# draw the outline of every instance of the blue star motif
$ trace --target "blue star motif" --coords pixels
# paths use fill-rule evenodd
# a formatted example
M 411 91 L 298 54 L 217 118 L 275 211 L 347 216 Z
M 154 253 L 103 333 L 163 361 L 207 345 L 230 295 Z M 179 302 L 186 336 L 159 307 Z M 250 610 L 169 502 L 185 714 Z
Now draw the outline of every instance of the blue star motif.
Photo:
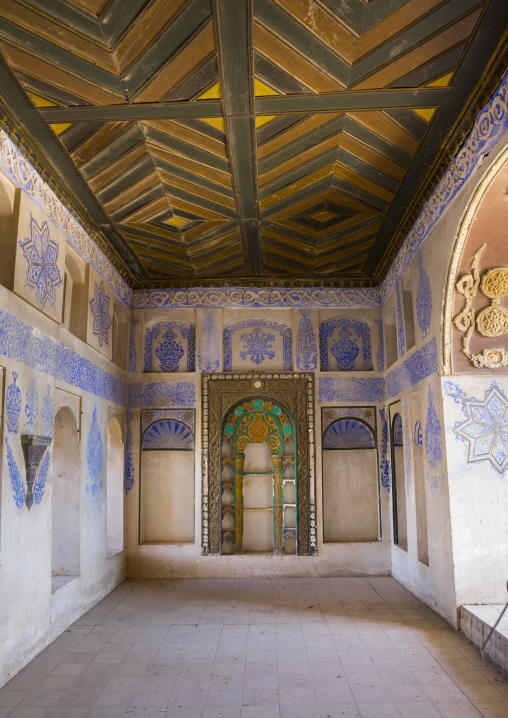
M 90 300 L 91 311 L 94 318 L 93 323 L 92 333 L 98 337 L 99 347 L 104 343 L 108 346 L 109 342 L 109 332 L 112 322 L 109 312 L 110 299 L 105 292 L 104 282 L 102 280 L 100 284 L 94 283 L 94 298 Z
M 26 278 L 26 285 L 36 290 L 37 304 L 41 310 L 47 302 L 55 308 L 56 295 L 55 288 L 62 284 L 61 274 L 57 265 L 58 257 L 58 244 L 50 238 L 48 223 L 45 220 L 40 228 L 35 218 L 31 217 L 30 222 L 30 236 L 20 243 L 24 256 L 28 263 Z
M 271 342 L 275 341 L 275 335 L 268 333 L 263 333 L 260 327 L 255 327 L 251 334 L 242 334 L 240 338 L 245 342 L 243 349 L 240 353 L 241 358 L 246 361 L 247 357 L 257 365 L 263 362 L 265 358 L 272 359 L 275 357 L 275 352 L 272 348 Z
M 494 385 L 487 393 L 483 401 L 472 399 L 464 399 L 464 408 L 468 418 L 454 428 L 454 432 L 469 443 L 468 463 L 486 460 L 490 461 L 501 474 L 508 465 L 508 401 L 502 392 Z

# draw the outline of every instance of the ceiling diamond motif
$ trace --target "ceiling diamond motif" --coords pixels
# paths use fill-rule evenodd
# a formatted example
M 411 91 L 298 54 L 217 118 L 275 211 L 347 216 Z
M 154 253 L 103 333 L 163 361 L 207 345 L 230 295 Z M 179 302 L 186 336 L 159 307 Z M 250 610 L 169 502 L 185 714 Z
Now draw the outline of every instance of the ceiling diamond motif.
M 39 151 L 67 169 L 63 181 L 116 250 L 139 288 L 152 282 L 175 286 L 185 280 L 206 284 L 222 278 L 316 282 L 378 284 L 402 236 L 400 230 L 418 200 L 430 166 L 438 165 L 444 141 L 485 78 L 488 66 L 501 66 L 502 52 L 494 56 L 508 24 L 507 0 L 395 0 L 388 3 L 354 0 L 338 4 L 327 0 L 257 0 L 253 3 L 230 0 L 135 0 L 110 2 L 11 0 L 0 5 L 0 106 Z

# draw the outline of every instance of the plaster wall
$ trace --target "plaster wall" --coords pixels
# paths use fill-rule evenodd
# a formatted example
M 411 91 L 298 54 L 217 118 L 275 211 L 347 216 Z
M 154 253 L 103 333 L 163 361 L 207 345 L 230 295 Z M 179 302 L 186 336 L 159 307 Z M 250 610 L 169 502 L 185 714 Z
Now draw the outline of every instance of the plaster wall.
M 50 296 L 43 301 L 37 300 L 37 289 L 27 282 L 28 263 L 17 241 L 14 292 L 0 285 L 0 376 L 5 377 L 2 417 L 0 532 L 0 686 L 7 681 L 72 623 L 120 583 L 125 574 L 123 551 L 109 560 L 106 551 L 106 426 L 109 405 L 124 413 L 123 402 L 112 401 L 104 396 L 126 377 L 94 348 L 77 339 L 62 324 L 63 281 L 66 239 L 47 214 L 22 191 L 17 235 L 20 242 L 30 237 L 30 225 L 36 219 L 38 228 L 45 227 L 57 250 L 53 304 Z M 47 448 L 47 464 L 42 459 L 36 479 L 33 504 L 29 511 L 24 500 L 27 493 L 25 463 L 19 438 L 25 434 L 54 436 L 54 416 L 61 407 L 73 416 L 77 450 L 63 467 L 53 466 L 53 446 Z M 79 497 L 73 504 L 79 541 L 74 547 L 73 568 L 63 580 L 52 583 L 52 563 L 53 501 L 57 481 L 65 481 L 65 476 L 55 476 L 55 469 L 60 475 L 72 470 Z M 97 470 L 95 485 L 100 488 L 92 493 L 88 455 L 90 432 L 94 414 L 102 445 L 94 446 Z M 71 509 L 65 491 L 58 499 L 63 516 Z M 112 377 L 102 383 L 100 377 Z M 94 376 L 88 373 L 94 367 Z M 56 450 L 65 451 L 65 445 Z

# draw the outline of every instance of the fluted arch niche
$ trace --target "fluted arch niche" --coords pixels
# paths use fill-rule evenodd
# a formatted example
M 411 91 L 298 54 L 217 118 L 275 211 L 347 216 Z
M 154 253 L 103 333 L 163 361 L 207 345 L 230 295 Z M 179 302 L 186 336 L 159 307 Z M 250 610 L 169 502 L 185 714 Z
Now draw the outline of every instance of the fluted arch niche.
M 245 551 L 308 555 L 316 552 L 315 513 L 313 390 L 313 374 L 289 373 L 265 374 L 250 373 L 246 374 L 204 374 L 203 379 L 203 554 L 239 554 Z

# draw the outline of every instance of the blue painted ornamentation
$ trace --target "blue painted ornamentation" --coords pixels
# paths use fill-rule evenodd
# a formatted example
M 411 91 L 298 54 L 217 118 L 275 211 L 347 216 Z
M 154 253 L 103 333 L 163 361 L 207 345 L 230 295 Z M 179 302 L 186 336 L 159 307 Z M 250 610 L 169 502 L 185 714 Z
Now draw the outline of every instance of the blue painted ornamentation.
M 56 295 L 56 288 L 62 284 L 62 279 L 58 263 L 58 243 L 50 238 L 48 222 L 44 221 L 40 227 L 35 219 L 31 215 L 30 222 L 30 237 L 19 243 L 28 264 L 25 285 L 36 292 L 36 301 L 39 308 L 44 309 L 46 302 L 55 309 Z
M 129 407 L 171 406 L 177 406 L 190 407 L 196 404 L 195 385 L 190 382 L 155 382 L 147 384 L 132 384 L 129 388 Z
M 22 322 L 8 313 L 0 310 L 0 353 L 31 368 L 102 398 L 124 405 L 128 394 L 128 386 L 122 380 L 54 340 Z
M 89 302 L 93 317 L 92 334 L 96 336 L 100 347 L 104 344 L 107 346 L 109 345 L 109 331 L 112 324 L 112 320 L 110 314 L 110 297 L 107 295 L 103 280 L 99 283 L 94 283 L 94 296 Z
M 42 463 L 39 467 L 33 486 L 33 495 L 35 504 L 39 504 L 43 498 L 45 490 L 47 477 L 50 463 L 50 451 L 48 447 L 45 453 Z
M 184 353 L 184 349 L 179 342 L 176 341 L 176 336 L 173 330 L 169 327 L 164 334 L 162 342 L 156 348 L 155 353 L 160 363 L 161 368 L 163 372 L 173 372 L 177 370 L 179 365 L 180 360 Z
M 405 341 L 404 322 L 404 318 L 402 308 L 399 285 L 397 285 L 396 292 L 397 318 L 397 337 L 398 355 L 400 359 L 405 353 Z
M 423 445 L 423 440 L 422 427 L 421 423 L 418 419 L 415 423 L 414 430 L 413 438 L 414 440 L 413 444 L 419 446 Z
M 421 252 L 418 256 L 418 283 L 416 297 L 417 319 L 424 339 L 429 334 L 432 312 L 432 296 L 431 287 L 428 275 L 424 267 Z
M 126 413 L 126 433 L 125 450 L 124 473 L 124 489 L 126 496 L 134 485 L 134 471 L 133 456 L 132 433 L 131 423 L 132 421 L 132 412 L 128 411 Z
M 137 320 L 131 318 L 129 322 L 129 336 L 128 359 L 128 372 L 135 372 L 137 363 L 136 340 L 136 330 Z
M 356 359 L 360 351 L 359 347 L 351 338 L 350 330 L 344 327 L 338 333 L 335 341 L 331 347 L 331 352 L 335 359 L 338 368 L 342 371 L 348 371 L 352 370 Z
M 194 450 L 194 438 L 188 426 L 181 422 L 168 419 L 163 419 L 152 423 L 143 435 L 142 450 Z
M 390 490 L 391 482 L 391 472 L 389 448 L 389 425 L 387 415 L 387 411 L 385 408 L 381 408 L 379 412 L 380 413 L 381 435 L 381 450 L 380 473 L 380 479 L 382 486 Z
M 435 337 L 426 343 L 421 349 L 414 352 L 398 366 L 390 371 L 387 375 L 386 380 L 386 398 L 389 400 L 406 389 L 411 387 L 433 374 L 438 374 L 437 342 Z
M 335 360 L 337 368 L 342 371 L 349 371 L 355 368 L 359 370 L 368 370 L 372 368 L 370 329 L 368 324 L 355 319 L 335 318 L 321 323 L 319 327 L 320 359 L 321 372 L 330 370 L 329 363 L 329 346 L 331 342 L 331 352 Z M 361 364 L 357 365 L 357 358 L 361 350 Z
M 436 471 L 440 468 L 441 464 L 443 450 L 442 445 L 442 435 L 441 426 L 434 403 L 432 390 L 429 385 L 428 394 L 428 404 L 425 429 L 425 448 L 427 459 L 432 470 Z
M 103 484 L 101 480 L 101 475 L 103 460 L 103 446 L 101 434 L 97 416 L 97 407 L 95 407 L 93 413 L 92 422 L 87 443 L 87 464 L 89 477 L 90 481 L 86 485 L 86 490 L 93 501 L 98 502 Z
M 340 419 L 332 424 L 326 431 L 323 438 L 323 449 L 347 449 L 351 450 L 360 449 L 371 449 L 375 448 L 375 441 L 371 430 L 367 425 L 360 421 L 350 418 L 348 419 Z
M 22 507 L 25 501 L 25 484 L 23 480 L 22 474 L 17 465 L 11 448 L 6 437 L 5 440 L 7 452 L 7 460 L 9 469 L 9 473 L 11 482 L 12 494 L 15 504 L 18 508 Z
M 291 329 L 287 325 L 271 320 L 259 318 L 241 320 L 223 329 L 223 345 L 224 371 L 232 371 L 232 338 L 235 333 L 244 329 L 251 329 L 252 333 L 246 333 L 241 337 L 245 343 L 241 356 L 244 360 L 251 354 L 251 360 L 258 364 L 266 358 L 273 359 L 275 354 L 270 342 L 275 341 L 275 337 L 269 332 L 263 334 L 263 328 L 276 332 L 282 337 L 283 345 L 283 369 L 289 372 L 292 368 L 292 344 Z M 258 358 L 257 363 L 254 357 Z
M 486 460 L 490 462 L 499 473 L 503 473 L 508 466 L 508 399 L 494 382 L 481 401 L 467 398 L 463 401 L 466 420 L 456 425 L 453 430 L 457 435 L 468 443 L 468 463 L 472 463 Z
M 347 401 L 360 402 L 379 402 L 385 400 L 385 380 L 382 378 L 372 377 L 366 378 L 340 377 L 320 377 L 318 381 L 319 383 L 319 395 L 321 403 L 343 402 Z
M 13 381 L 8 387 L 6 391 L 6 401 L 5 399 L 7 424 L 8 432 L 13 433 L 18 433 L 18 428 L 22 402 L 21 395 L 21 391 L 16 382 L 18 376 L 17 372 L 12 371 Z
M 300 310 L 300 319 L 298 327 L 296 345 L 296 365 L 298 370 L 305 371 L 313 371 L 317 368 L 318 360 L 318 356 L 316 340 L 309 311 L 305 310 Z
M 47 436 L 52 436 L 53 420 L 53 416 L 54 408 L 53 399 L 51 395 L 51 387 L 48 383 L 47 388 L 47 394 L 43 397 L 42 408 L 42 419 L 44 435 Z
M 187 366 L 186 371 L 191 372 L 195 371 L 195 326 L 186 322 L 174 320 L 162 320 L 145 328 L 144 345 L 144 372 L 153 372 L 153 347 L 161 334 L 162 338 L 155 351 L 162 372 L 174 372 L 179 370 L 180 361 L 185 352 L 183 346 L 177 339 L 177 332 L 182 340 L 187 343 Z
M 449 380 L 443 381 L 443 390 L 445 394 L 451 397 L 456 404 L 462 406 L 464 401 L 468 398 L 466 393 L 456 384 Z
M 382 319 L 377 319 L 376 322 L 378 328 L 377 339 L 378 343 L 377 348 L 376 364 L 377 364 L 376 368 L 378 372 L 384 372 L 385 368 L 384 353 L 384 342 L 383 327 L 383 323 Z
M 253 328 L 252 332 L 240 335 L 240 339 L 245 342 L 239 356 L 244 360 L 248 360 L 253 361 L 257 366 L 266 359 L 272 360 L 275 356 L 275 350 L 273 350 L 271 342 L 275 342 L 275 335 L 268 333 L 264 333 L 261 328 L 258 326 Z
M 376 410 L 374 406 L 361 407 L 357 406 L 338 406 L 334 407 L 322 407 L 322 430 L 324 434 L 329 426 L 334 423 L 337 419 L 348 418 L 359 418 L 365 423 L 372 427 L 376 427 Z
M 36 422 L 38 415 L 38 394 L 35 385 L 33 378 L 26 395 L 25 413 L 27 420 L 25 424 L 26 430 L 30 433 L 35 433 L 36 429 Z
M 199 370 L 205 372 L 217 372 L 220 368 L 220 341 L 212 311 L 206 311 L 201 334 L 200 348 L 200 352 L 198 356 L 198 362 Z

